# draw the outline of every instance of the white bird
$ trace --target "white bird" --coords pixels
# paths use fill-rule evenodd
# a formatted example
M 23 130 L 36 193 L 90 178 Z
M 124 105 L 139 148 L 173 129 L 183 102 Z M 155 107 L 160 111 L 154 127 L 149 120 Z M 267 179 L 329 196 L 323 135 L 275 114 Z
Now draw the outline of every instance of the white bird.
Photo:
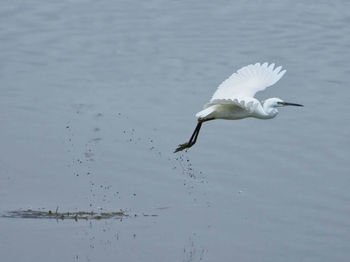
M 262 63 L 264 64 L 256 63 L 241 68 L 222 83 L 221 83 L 212 97 L 209 103 L 204 106 L 204 109 L 196 114 L 198 122 L 196 127 L 188 143 L 180 144 L 174 153 L 189 148 L 195 144 L 202 124 L 204 122 L 216 119 L 236 120 L 251 117 L 261 119 L 270 119 L 275 117 L 278 113 L 277 107 L 290 106 L 304 106 L 300 104 L 285 102 L 278 98 L 270 98 L 262 102 L 258 101 L 254 96 L 258 91 L 262 91 L 268 87 L 273 85 L 285 74 L 286 70 L 281 71 L 282 67 L 281 66 L 274 68 L 275 64 Z

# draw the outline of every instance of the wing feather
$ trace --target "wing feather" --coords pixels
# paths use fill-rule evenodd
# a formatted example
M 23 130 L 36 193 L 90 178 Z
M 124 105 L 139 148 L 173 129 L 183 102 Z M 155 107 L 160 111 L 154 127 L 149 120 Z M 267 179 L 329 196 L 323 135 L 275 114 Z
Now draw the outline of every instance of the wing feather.
M 254 97 L 257 92 L 265 89 L 268 87 L 273 85 L 285 74 L 286 70 L 281 71 L 282 67 L 280 66 L 274 69 L 275 65 L 274 63 L 270 64 L 270 65 L 266 62 L 262 64 L 258 63 L 249 65 L 244 67 L 240 69 L 236 72 L 232 74 L 229 78 L 222 82 L 212 97 L 210 103 L 214 100 L 223 99 L 231 99 L 243 97 Z
M 247 111 L 247 112 L 251 113 L 257 108 L 255 107 L 261 106 L 260 102 L 256 99 L 252 97 L 240 97 L 242 98 L 226 99 L 215 99 L 210 101 L 210 103 L 206 104 L 204 107 L 204 109 L 211 107 L 212 105 L 231 104 L 235 105 L 240 108 Z

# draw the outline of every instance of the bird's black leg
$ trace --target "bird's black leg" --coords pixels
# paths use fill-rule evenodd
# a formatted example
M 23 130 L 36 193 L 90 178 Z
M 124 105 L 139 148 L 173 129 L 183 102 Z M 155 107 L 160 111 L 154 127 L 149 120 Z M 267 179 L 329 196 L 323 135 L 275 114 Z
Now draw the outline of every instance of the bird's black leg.
M 202 123 L 200 122 L 199 121 L 192 135 L 191 136 L 191 137 L 187 143 L 181 144 L 180 144 L 174 152 L 175 153 L 183 150 L 187 148 L 189 148 L 194 144 L 193 139 L 197 140 L 198 133 Z
M 200 129 L 202 124 L 202 122 L 198 122 L 198 123 L 188 143 L 189 144 L 191 144 L 194 138 L 196 140 Z M 193 144 L 195 143 L 194 141 Z
M 198 119 L 198 122 L 196 127 L 190 139 L 187 143 L 181 144 L 180 144 L 174 152 L 175 153 L 183 150 L 187 148 L 189 148 L 195 144 L 198 137 L 199 132 L 203 122 L 209 121 L 215 119 L 213 118 L 209 118 L 211 119 L 202 120 Z
M 197 125 L 196 129 L 197 131 L 194 137 L 194 141 L 193 139 L 192 144 L 191 146 L 195 144 L 200 131 L 201 125 L 202 127 L 202 122 L 199 122 Z

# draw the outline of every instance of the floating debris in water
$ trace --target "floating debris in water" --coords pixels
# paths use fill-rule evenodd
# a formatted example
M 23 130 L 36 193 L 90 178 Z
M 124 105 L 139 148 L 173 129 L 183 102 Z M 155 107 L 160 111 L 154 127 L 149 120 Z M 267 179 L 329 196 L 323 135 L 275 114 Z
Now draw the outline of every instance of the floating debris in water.
M 58 219 L 62 220 L 67 219 L 74 219 L 75 221 L 82 220 L 93 220 L 110 219 L 114 218 L 121 219 L 130 216 L 122 210 L 115 212 L 92 212 L 94 211 L 88 212 L 84 211 L 72 212 L 58 212 L 58 210 L 54 211 L 48 210 L 50 211 L 40 211 L 28 209 L 29 210 L 24 210 L 10 211 L 0 216 L 2 217 L 11 218 L 22 218 L 45 219 Z

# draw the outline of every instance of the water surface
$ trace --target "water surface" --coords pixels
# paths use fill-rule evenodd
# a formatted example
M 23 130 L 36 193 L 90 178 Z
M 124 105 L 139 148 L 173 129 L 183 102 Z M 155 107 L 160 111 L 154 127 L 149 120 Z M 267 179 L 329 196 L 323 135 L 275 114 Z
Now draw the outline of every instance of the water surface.
M 0 118 L 1 122 L 0 141 L 0 212 L 19 210 L 46 210 L 112 212 L 122 210 L 139 216 L 120 220 L 53 220 L 10 218 L 0 218 L 0 252 L 2 261 L 46 261 L 50 256 L 55 261 L 216 261 L 350 261 L 349 157 L 349 81 L 350 7 L 348 1 L 201 1 L 116 1 L 66 0 L 57 2 L 32 0 L 28 2 L 3 1 L 0 10 Z M 194 114 L 207 102 L 218 85 L 234 71 L 247 64 L 266 61 L 282 65 L 288 72 L 275 86 L 258 95 L 259 100 L 277 96 L 287 101 L 304 104 L 305 108 L 283 108 L 277 118 L 267 121 L 252 119 L 237 121 L 213 121 L 204 125 L 197 144 L 186 153 L 174 155 L 173 150 L 188 139 L 196 124 Z

